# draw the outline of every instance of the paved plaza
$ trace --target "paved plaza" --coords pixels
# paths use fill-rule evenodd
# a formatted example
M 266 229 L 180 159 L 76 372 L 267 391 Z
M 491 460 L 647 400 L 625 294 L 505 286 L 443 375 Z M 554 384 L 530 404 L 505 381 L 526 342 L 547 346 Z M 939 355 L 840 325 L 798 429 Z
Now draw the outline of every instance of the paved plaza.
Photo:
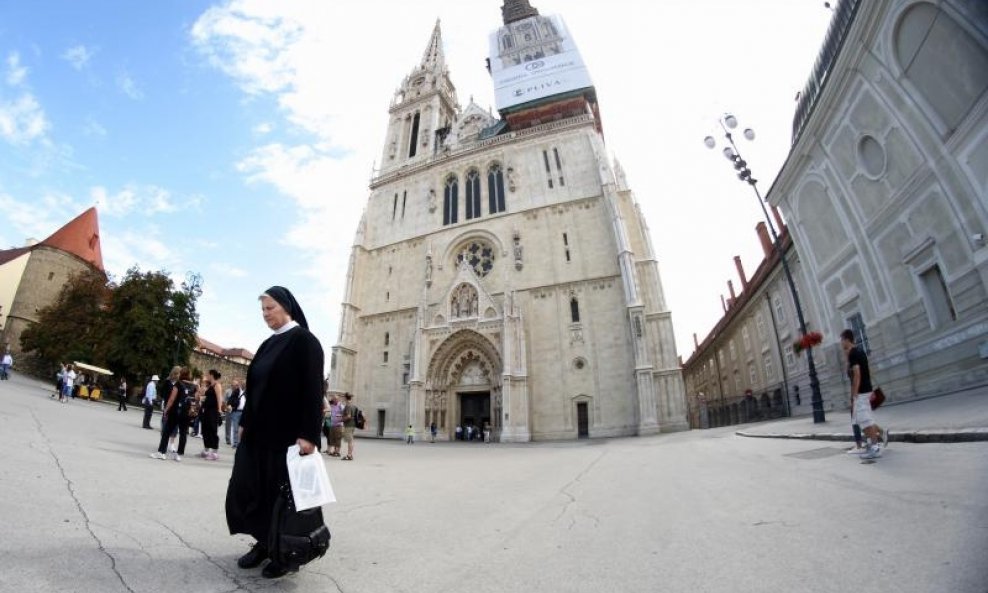
M 182 463 L 149 459 L 159 433 L 140 429 L 141 409 L 117 413 L 115 405 L 84 401 L 56 404 L 43 384 L 16 375 L 0 384 L 4 430 L 0 432 L 0 547 L 5 566 L 0 571 L 0 592 L 125 592 L 340 591 L 344 592 L 647 591 L 731 592 L 806 591 L 844 593 L 855 591 L 985 593 L 988 587 L 988 442 L 917 444 L 897 441 L 876 465 L 863 465 L 837 442 L 743 438 L 734 427 L 653 437 L 521 445 L 454 443 L 406 445 L 398 441 L 359 440 L 354 463 L 325 459 L 339 500 L 324 510 L 334 538 L 329 554 L 296 574 L 273 582 L 260 578 L 260 569 L 241 571 L 234 563 L 250 542 L 227 534 L 223 507 L 233 450 L 223 446 L 218 463 L 196 459 L 202 441 L 193 438 Z

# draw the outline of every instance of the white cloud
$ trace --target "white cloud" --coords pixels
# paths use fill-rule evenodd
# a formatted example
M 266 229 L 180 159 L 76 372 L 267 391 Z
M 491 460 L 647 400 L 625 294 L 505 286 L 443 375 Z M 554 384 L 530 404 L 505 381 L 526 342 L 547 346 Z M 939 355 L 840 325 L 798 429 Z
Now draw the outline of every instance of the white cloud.
M 130 98 L 134 100 L 139 100 L 143 99 L 144 95 L 143 91 L 138 86 L 129 73 L 125 72 L 121 72 L 117 77 L 116 82 L 119 89 Z
M 61 58 L 69 62 L 75 70 L 80 71 L 87 66 L 96 51 L 88 49 L 85 45 L 80 44 L 67 49 L 62 53 Z
M 20 86 L 26 78 L 28 71 L 27 67 L 20 65 L 20 56 L 18 52 L 9 53 L 6 61 L 7 65 L 6 81 L 8 85 L 15 87 Z
M 147 216 L 178 211 L 179 207 L 173 199 L 171 192 L 166 189 L 152 185 L 144 185 L 128 184 L 114 194 L 109 193 L 106 188 L 99 186 L 91 187 L 90 196 L 102 213 L 111 216 L 122 217 L 134 212 L 142 212 Z M 196 196 L 188 201 L 188 205 L 198 206 L 200 198 Z
M 254 126 L 253 131 L 257 135 L 266 135 L 270 133 L 275 129 L 272 123 L 267 122 L 263 122 Z
M 211 270 L 218 275 L 229 278 L 243 278 L 248 276 L 248 272 L 245 270 L 228 263 L 223 263 L 215 262 L 210 265 Z
M 45 136 L 50 126 L 44 111 L 33 95 L 26 93 L 11 102 L 0 99 L 0 137 L 15 145 L 23 145 Z
M 105 137 L 108 133 L 107 129 L 99 122 L 90 116 L 85 119 L 82 128 L 83 133 L 89 136 L 94 136 Z
M 83 211 L 84 207 L 67 194 L 49 192 L 44 194 L 40 198 L 28 201 L 19 200 L 7 194 L 0 193 L 0 210 L 3 214 L 4 225 L 7 229 L 8 239 L 15 242 L 14 246 L 23 246 L 28 239 L 43 240 L 55 232 L 69 220 Z

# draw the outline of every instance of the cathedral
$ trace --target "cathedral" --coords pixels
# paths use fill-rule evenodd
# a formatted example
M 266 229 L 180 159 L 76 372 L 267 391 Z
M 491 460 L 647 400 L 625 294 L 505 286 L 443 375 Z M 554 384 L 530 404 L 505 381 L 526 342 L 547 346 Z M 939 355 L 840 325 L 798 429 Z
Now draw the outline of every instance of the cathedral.
M 351 394 L 369 421 L 369 435 L 400 439 L 408 425 L 421 434 L 435 423 L 440 439 L 454 439 L 458 426 L 489 429 L 493 441 L 520 442 L 653 434 L 687 429 L 684 389 L 671 320 L 646 222 L 618 162 L 609 163 L 595 90 L 572 37 L 560 16 L 542 15 L 527 0 L 504 0 L 502 26 L 491 34 L 488 66 L 494 85 L 497 116 L 472 102 L 461 109 L 445 61 L 438 21 L 420 62 L 401 83 L 390 104 L 381 163 L 370 184 L 370 193 L 351 251 L 337 342 L 332 348 L 330 391 Z

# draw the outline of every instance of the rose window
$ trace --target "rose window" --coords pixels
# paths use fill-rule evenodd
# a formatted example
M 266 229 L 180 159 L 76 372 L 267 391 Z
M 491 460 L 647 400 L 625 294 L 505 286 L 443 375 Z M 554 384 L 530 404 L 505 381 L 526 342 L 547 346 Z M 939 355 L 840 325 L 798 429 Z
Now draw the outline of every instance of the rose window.
M 479 277 L 484 277 L 493 269 L 494 257 L 494 248 L 488 243 L 481 241 L 472 241 L 464 246 L 457 255 L 456 263 L 458 267 L 463 260 L 469 265 Z

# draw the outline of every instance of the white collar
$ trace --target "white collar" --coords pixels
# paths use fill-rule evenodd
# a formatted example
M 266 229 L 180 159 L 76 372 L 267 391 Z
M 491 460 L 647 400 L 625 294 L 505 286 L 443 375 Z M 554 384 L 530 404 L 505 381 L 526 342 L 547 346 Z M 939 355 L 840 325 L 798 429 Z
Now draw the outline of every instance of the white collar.
M 299 325 L 295 320 L 291 320 L 273 332 L 276 336 L 284 333 L 298 326 Z

